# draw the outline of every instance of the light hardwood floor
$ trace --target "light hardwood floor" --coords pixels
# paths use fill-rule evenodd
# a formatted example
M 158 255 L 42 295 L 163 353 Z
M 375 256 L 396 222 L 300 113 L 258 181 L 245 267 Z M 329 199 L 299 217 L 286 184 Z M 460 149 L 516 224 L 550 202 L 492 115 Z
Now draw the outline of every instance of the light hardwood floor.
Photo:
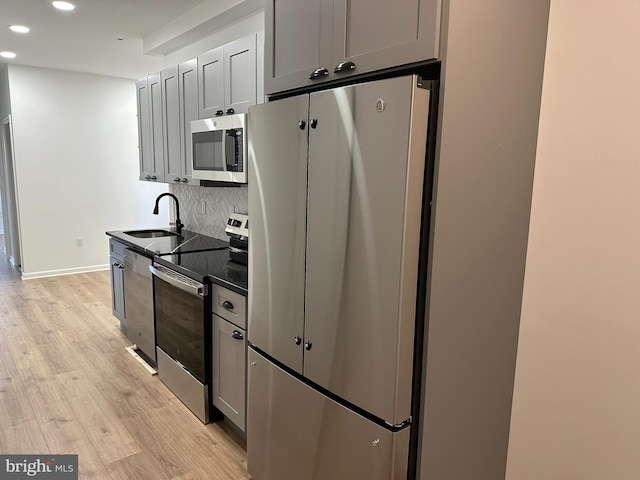
M 228 427 L 220 423 L 204 425 L 154 376 L 150 375 L 125 349 L 130 343 L 119 330 L 119 322 L 111 315 L 109 271 L 22 281 L 4 258 L 0 258 L 0 452 L 28 454 L 79 454 L 79 479 L 164 480 L 237 480 L 249 478 L 246 469 L 246 454 L 240 441 Z

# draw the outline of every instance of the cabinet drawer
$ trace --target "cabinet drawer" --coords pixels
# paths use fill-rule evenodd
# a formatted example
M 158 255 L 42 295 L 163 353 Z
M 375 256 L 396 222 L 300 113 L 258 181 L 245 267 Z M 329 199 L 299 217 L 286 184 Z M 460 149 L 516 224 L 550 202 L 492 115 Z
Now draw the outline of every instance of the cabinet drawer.
M 246 330 L 246 298 L 239 294 L 215 284 L 212 287 L 212 312 L 217 315 Z
M 116 259 L 123 261 L 124 259 L 124 249 L 126 248 L 125 244 L 119 242 L 112 239 L 110 239 L 110 254 L 111 256 L 120 257 Z

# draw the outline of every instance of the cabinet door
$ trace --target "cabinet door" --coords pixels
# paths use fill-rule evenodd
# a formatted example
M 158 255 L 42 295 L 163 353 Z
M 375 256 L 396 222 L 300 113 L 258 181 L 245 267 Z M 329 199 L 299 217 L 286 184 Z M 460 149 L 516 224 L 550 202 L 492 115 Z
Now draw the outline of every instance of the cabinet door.
M 246 405 L 246 340 L 245 331 L 216 315 L 212 315 L 213 320 L 212 331 L 212 403 L 243 432 L 245 431 Z
M 333 62 L 330 68 L 337 78 L 434 58 L 437 56 L 438 13 L 437 0 L 397 0 L 392 2 L 364 0 L 334 0 L 333 41 Z
M 193 59 L 178 66 L 179 82 L 179 96 L 181 143 L 181 183 L 191 185 L 199 185 L 199 181 L 193 180 L 192 175 L 193 170 L 192 161 L 191 132 L 191 121 L 198 119 L 198 87 L 197 60 Z
M 164 169 L 164 177 L 166 182 L 181 182 L 181 146 L 180 137 L 181 131 L 179 119 L 179 100 L 178 77 L 178 67 L 174 66 L 166 69 L 161 72 L 162 95 L 163 139 Z
M 231 109 L 236 113 L 247 113 L 249 107 L 256 104 L 256 34 L 251 34 L 223 46 L 224 98 L 224 111 Z
M 215 116 L 217 112 L 224 111 L 223 59 L 223 47 L 219 47 L 198 57 L 197 61 L 198 69 L 198 93 L 199 105 L 198 107 L 200 119 L 209 118 Z
M 267 0 L 265 8 L 265 90 L 267 94 L 312 85 L 330 78 L 329 71 L 332 65 L 331 50 L 333 0 Z M 312 79 L 308 78 L 316 71 L 327 73 L 319 73 Z
M 112 308 L 113 315 L 120 320 L 122 325 L 126 328 L 124 305 L 124 295 L 123 266 L 122 261 L 113 256 L 110 257 L 111 271 Z
M 153 154 L 151 144 L 151 127 L 149 103 L 148 82 L 146 77 L 136 81 L 137 112 L 139 145 L 140 180 L 150 180 L 153 170 Z
M 150 130 L 152 157 L 152 171 L 150 180 L 155 181 L 164 181 L 163 152 L 163 132 L 162 121 L 163 117 L 162 112 L 162 85 L 159 73 L 152 75 L 148 76 L 148 84 L 147 88 L 149 95 Z

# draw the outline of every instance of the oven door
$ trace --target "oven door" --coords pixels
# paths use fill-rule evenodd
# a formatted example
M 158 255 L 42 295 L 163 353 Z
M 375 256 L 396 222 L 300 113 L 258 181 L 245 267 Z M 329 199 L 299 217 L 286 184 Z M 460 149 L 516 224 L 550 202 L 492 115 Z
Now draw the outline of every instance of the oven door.
M 202 284 L 160 265 L 154 265 L 149 267 L 154 279 L 154 300 L 156 331 L 156 345 L 203 384 L 206 384 L 205 319 L 205 298 L 207 294 L 207 285 Z

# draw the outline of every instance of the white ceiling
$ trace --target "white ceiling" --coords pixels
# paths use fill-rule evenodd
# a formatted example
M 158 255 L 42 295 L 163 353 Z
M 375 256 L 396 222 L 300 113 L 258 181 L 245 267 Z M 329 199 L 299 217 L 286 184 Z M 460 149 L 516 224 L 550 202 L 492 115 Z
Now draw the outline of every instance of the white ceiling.
M 207 30 L 202 27 L 214 17 L 229 18 L 229 12 L 245 3 L 256 3 L 243 0 L 68 0 L 76 5 L 75 11 L 67 12 L 59 11 L 52 7 L 50 0 L 0 0 L 0 51 L 11 51 L 17 54 L 16 59 L 0 59 L 7 63 L 53 68 L 135 79 L 163 67 L 162 55 L 195 40 Z M 26 25 L 32 29 L 28 34 L 18 34 L 9 30 L 8 25 Z M 144 54 L 143 50 L 152 51 L 154 55 Z

